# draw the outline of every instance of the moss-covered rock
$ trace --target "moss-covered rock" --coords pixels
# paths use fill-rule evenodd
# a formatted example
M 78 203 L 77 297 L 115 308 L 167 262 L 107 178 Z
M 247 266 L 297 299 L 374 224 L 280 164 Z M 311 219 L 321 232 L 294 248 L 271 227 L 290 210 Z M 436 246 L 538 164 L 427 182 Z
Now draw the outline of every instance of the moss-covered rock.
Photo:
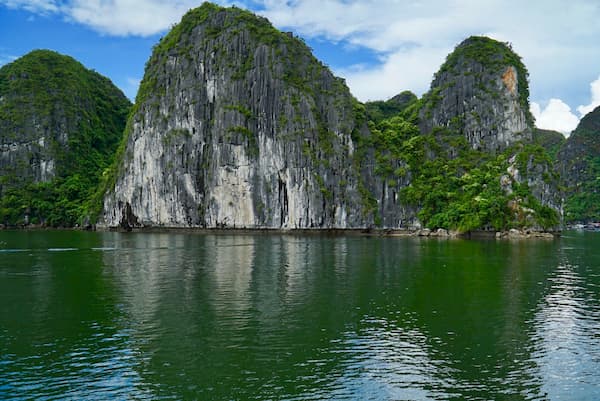
M 423 138 L 420 153 L 426 156 L 420 160 L 409 164 L 414 179 L 402 192 L 405 201 L 419 206 L 418 216 L 430 228 L 440 227 L 465 231 L 476 229 L 504 230 L 511 227 L 532 227 L 540 229 L 555 229 L 559 226 L 562 207 L 557 174 L 553 171 L 552 160 L 545 148 L 534 144 L 533 119 L 529 111 L 527 71 L 520 58 L 509 45 L 484 37 L 470 37 L 456 47 L 435 75 L 431 88 L 420 101 L 419 125 Z M 550 148 L 554 143 L 554 139 L 538 131 L 534 140 Z
M 543 147 L 548 153 L 552 158 L 556 158 L 557 154 L 559 150 L 563 145 L 566 141 L 565 136 L 561 133 L 557 131 L 540 129 L 537 128 L 533 130 L 533 143 L 537 144 Z
M 415 94 L 409 91 L 405 91 L 385 101 L 373 101 L 365 103 L 365 108 L 369 119 L 374 122 L 378 123 L 385 119 L 397 116 L 401 116 L 406 119 L 410 120 L 413 113 L 413 111 L 419 100 Z
M 500 152 L 516 142 L 532 140 L 533 118 L 529 110 L 528 73 L 520 58 L 511 48 L 509 44 L 499 42 L 489 38 L 475 36 L 467 39 L 455 48 L 435 75 L 430 91 L 424 95 L 420 116 L 420 127 L 423 133 L 431 132 L 437 126 L 461 131 L 473 148 L 494 152 Z
M 35 224 L 57 226 L 73 226 L 85 215 L 89 200 L 96 188 L 104 170 L 111 162 L 123 131 L 130 103 L 123 94 L 108 79 L 93 71 L 89 70 L 72 58 L 47 50 L 36 50 L 11 63 L 0 68 L 0 225 Z
M 365 163 L 369 149 L 359 149 L 358 143 L 369 134 L 363 114 L 342 79 L 337 78 L 315 58 L 303 41 L 291 34 L 278 31 L 265 19 L 235 7 L 226 8 L 206 3 L 187 14 L 156 46 L 146 66 L 145 73 L 127 129 L 127 140 L 112 175 L 104 201 L 102 220 L 107 226 L 120 226 L 133 213 L 139 226 L 309 228 L 334 228 L 367 227 L 375 223 L 375 215 L 368 195 L 377 181 L 372 179 L 372 165 Z M 183 130 L 190 134 L 175 136 L 170 133 Z
M 560 170 L 566 193 L 565 218 L 567 222 L 587 222 L 600 220 L 600 106 L 584 116 L 577 127 L 562 146 L 558 154 L 558 159 Z

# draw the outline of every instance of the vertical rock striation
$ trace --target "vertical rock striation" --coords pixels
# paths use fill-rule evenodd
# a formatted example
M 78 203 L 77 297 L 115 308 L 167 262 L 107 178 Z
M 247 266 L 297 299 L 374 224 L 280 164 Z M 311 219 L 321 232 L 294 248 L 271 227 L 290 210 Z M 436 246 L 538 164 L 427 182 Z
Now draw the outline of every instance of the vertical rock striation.
M 356 119 L 356 102 L 341 79 L 334 77 L 328 69 L 316 60 L 303 42 L 290 34 L 277 31 L 264 19 L 238 8 L 223 8 L 206 3 L 185 15 L 180 23 L 156 46 L 147 66 L 135 107 L 126 132 L 127 139 L 120 165 L 114 171 L 114 187 L 110 188 L 104 200 L 102 224 L 109 226 L 142 226 L 258 228 L 339 228 L 364 227 L 372 224 L 373 216 L 365 207 L 366 199 L 362 176 L 369 174 L 369 166 L 360 162 L 354 138 L 368 135 L 365 123 Z
M 545 228 L 554 224 L 557 206 L 552 175 L 543 154 L 528 148 L 532 139 L 533 122 L 528 105 L 527 73 L 519 58 L 508 46 L 487 38 L 471 37 L 457 47 L 437 74 L 429 93 L 420 100 L 408 91 L 388 101 L 361 105 L 351 96 L 345 83 L 315 59 L 304 42 L 290 34 L 277 31 L 267 20 L 236 8 L 223 8 L 207 3 L 191 11 L 156 45 L 147 66 L 117 161 L 107 178 L 100 224 L 109 227 L 289 228 L 396 228 L 417 225 L 465 230 L 538 224 Z
M 420 114 L 422 132 L 430 132 L 436 127 L 449 128 L 462 131 L 473 149 L 479 149 L 494 152 L 500 151 L 519 141 L 532 139 L 533 119 L 529 110 L 527 72 L 518 55 L 507 45 L 486 37 L 470 37 L 464 41 L 451 53 L 435 76 L 430 90 L 424 97 L 424 102 Z

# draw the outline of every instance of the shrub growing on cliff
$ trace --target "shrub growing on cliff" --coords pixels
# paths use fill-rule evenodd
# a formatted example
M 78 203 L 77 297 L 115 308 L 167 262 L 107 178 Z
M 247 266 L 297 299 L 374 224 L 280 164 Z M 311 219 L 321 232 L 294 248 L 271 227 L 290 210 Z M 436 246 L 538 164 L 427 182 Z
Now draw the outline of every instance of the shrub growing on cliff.
M 47 50 L 36 50 L 0 69 L 0 111 L 0 139 L 20 150 L 11 151 L 16 162 L 4 165 L 0 171 L 0 224 L 12 225 L 30 223 L 54 226 L 73 226 L 83 217 L 85 205 L 98 184 L 101 173 L 111 162 L 122 134 L 130 104 L 123 94 L 108 79 L 93 71 L 88 70 L 72 58 Z M 34 168 L 43 162 L 53 164 L 50 177 L 41 180 L 34 175 Z

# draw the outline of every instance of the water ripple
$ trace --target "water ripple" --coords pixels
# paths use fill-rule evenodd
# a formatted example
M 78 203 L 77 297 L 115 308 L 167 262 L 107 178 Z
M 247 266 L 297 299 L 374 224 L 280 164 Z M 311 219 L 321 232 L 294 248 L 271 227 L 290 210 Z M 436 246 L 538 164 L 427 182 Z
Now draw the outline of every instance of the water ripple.
M 250 236 L 159 234 L 62 234 L 62 240 L 29 233 L 21 243 L 11 238 L 10 249 L 28 249 L 35 257 L 25 258 L 18 252 L 5 252 L 0 262 L 0 399 L 270 399 L 301 400 L 310 399 L 439 400 L 522 399 L 527 400 L 600 399 L 600 276 L 593 255 L 585 259 L 578 238 L 566 239 L 566 243 L 496 243 L 468 241 L 445 242 L 353 237 Z

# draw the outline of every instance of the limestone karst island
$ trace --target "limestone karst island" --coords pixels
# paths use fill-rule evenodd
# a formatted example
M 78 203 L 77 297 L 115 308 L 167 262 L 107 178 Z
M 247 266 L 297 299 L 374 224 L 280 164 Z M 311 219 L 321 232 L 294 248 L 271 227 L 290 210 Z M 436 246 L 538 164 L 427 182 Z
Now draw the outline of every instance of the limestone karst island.
M 230 400 L 593 401 L 600 396 L 600 76 L 600 40 L 599 0 L 521 2 L 400 0 L 214 0 L 224 4 L 246 5 L 258 13 L 191 0 L 0 0 L 0 99 L 0 401 L 47 400 Z M 580 97 L 586 90 L 564 88 L 590 82 L 590 104 Z M 394 43 L 388 51 L 360 44 L 372 41 Z M 347 32 L 337 44 L 336 30 Z
M 345 83 L 314 57 L 301 38 L 274 28 L 268 20 L 238 8 L 224 8 L 207 3 L 190 11 L 155 45 L 133 106 L 109 80 L 89 70 L 70 57 L 46 50 L 34 51 L 0 68 L 0 223 L 5 227 L 195 228 L 276 229 L 426 229 L 465 233 L 473 231 L 505 232 L 511 229 L 558 231 L 566 223 L 594 221 L 600 217 L 600 196 L 596 182 L 600 172 L 600 108 L 587 115 L 567 141 L 560 133 L 536 129 L 529 111 L 528 70 L 511 46 L 485 37 L 469 37 L 455 47 L 434 77 L 429 91 L 420 98 L 407 91 L 386 101 L 360 103 L 353 97 Z

